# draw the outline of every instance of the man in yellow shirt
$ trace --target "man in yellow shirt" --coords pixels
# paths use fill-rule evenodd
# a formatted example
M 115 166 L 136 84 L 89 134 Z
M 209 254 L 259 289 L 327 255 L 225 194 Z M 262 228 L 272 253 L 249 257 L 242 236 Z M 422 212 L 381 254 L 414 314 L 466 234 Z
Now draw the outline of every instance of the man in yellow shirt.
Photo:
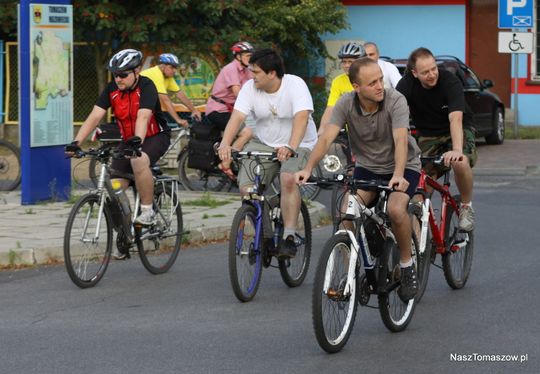
M 184 127 L 188 127 L 188 122 L 179 117 L 175 110 L 172 102 L 167 93 L 169 92 L 175 92 L 180 101 L 191 111 L 193 116 L 199 121 L 201 121 L 201 114 L 195 107 L 189 98 L 182 92 L 174 79 L 174 75 L 179 65 L 179 61 L 178 57 L 170 53 L 165 53 L 160 55 L 159 60 L 159 64 L 151 68 L 142 71 L 140 74 L 147 77 L 152 80 L 156 87 L 161 105 L 170 115 L 177 124 Z
M 349 42 L 342 46 L 338 54 L 343 72 L 343 73 L 337 76 L 332 82 L 330 92 L 327 103 L 327 106 L 322 116 L 318 132 L 319 136 L 323 133 L 325 128 L 331 117 L 333 108 L 340 97 L 344 94 L 353 91 L 353 88 L 348 76 L 349 67 L 357 58 L 367 57 L 365 50 L 359 43 L 353 42 Z

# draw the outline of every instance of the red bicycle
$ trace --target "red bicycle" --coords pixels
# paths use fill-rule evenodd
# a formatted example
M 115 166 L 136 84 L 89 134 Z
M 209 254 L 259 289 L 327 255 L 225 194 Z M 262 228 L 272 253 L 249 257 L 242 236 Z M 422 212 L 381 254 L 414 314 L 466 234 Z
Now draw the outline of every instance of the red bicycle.
M 442 185 L 425 171 L 426 166 L 432 165 L 436 166 L 444 164 L 441 156 L 422 157 L 422 171 L 414 201 L 410 205 L 410 211 L 413 222 L 413 227 L 419 239 L 418 255 L 419 288 L 416 298 L 418 303 L 425 291 L 429 274 L 430 264 L 435 264 L 436 254 L 442 255 L 442 267 L 446 281 L 451 288 L 459 289 L 465 286 L 470 273 L 472 263 L 474 240 L 474 231 L 466 232 L 459 229 L 459 208 L 461 200 L 459 195 L 452 195 L 450 191 L 450 177 L 448 172 L 444 174 Z M 437 217 L 433 207 L 432 198 L 433 191 L 438 192 L 441 199 L 439 212 L 441 216 Z

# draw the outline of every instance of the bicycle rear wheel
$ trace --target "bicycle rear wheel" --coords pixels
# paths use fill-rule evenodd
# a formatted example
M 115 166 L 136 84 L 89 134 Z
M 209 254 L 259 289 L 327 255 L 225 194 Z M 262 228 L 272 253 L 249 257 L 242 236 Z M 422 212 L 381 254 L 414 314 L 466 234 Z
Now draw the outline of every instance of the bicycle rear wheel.
M 102 216 L 99 215 L 100 197 L 96 194 L 88 194 L 81 197 L 72 208 L 67 221 L 64 238 L 64 261 L 69 276 L 75 285 L 81 288 L 94 287 L 104 275 L 109 263 L 111 255 L 113 238 L 111 215 L 105 204 Z
M 416 302 L 414 297 L 406 303 L 402 301 L 397 292 L 400 284 L 401 275 L 400 262 L 400 252 L 395 239 L 387 238 L 384 250 L 380 258 L 378 301 L 379 305 L 379 311 L 384 324 L 391 332 L 399 332 L 404 330 L 410 322 L 415 308 Z M 413 247 L 413 252 L 417 250 Z
M 11 191 L 19 186 L 21 179 L 21 165 L 19 149 L 14 145 L 6 141 L 0 140 L 0 191 Z
M 448 205 L 446 214 L 445 235 L 444 241 L 446 246 L 446 251 L 442 257 L 443 270 L 446 281 L 449 286 L 454 289 L 459 289 L 464 287 L 468 279 L 472 264 L 474 244 L 474 232 L 464 232 L 459 229 L 459 218 L 457 212 L 453 209 L 451 205 Z M 461 201 L 460 196 L 456 195 L 454 198 L 458 207 Z
M 322 349 L 329 353 L 334 353 L 340 351 L 348 341 L 354 325 L 358 304 L 356 300 L 357 283 L 353 282 L 350 292 L 345 291 L 351 252 L 351 241 L 347 234 L 337 234 L 330 238 L 325 245 L 317 266 L 312 297 L 312 315 L 314 331 L 318 342 Z
M 230 282 L 235 295 L 240 301 L 245 302 L 252 300 L 256 293 L 260 283 L 262 272 L 262 259 L 260 243 L 256 243 L 256 223 L 257 211 L 254 206 L 247 204 L 243 204 L 236 213 L 232 223 L 230 236 L 228 260 Z M 262 238 L 262 232 L 258 235 Z
M 214 171 L 206 171 L 188 168 L 188 154 L 187 149 L 184 149 L 180 155 L 178 161 L 178 172 L 180 181 L 186 190 L 193 191 L 215 191 L 230 190 L 234 182 L 226 175 L 217 169 Z
M 180 251 L 183 229 L 182 213 L 179 199 L 177 194 L 176 181 L 172 182 L 158 182 L 154 185 L 154 209 L 156 213 L 156 223 L 151 226 L 136 226 L 136 241 L 140 258 L 145 268 L 152 274 L 161 274 L 167 272 L 175 262 Z
M 296 231 L 295 241 L 297 250 L 295 257 L 278 261 L 281 276 L 285 284 L 291 287 L 296 287 L 302 284 L 307 274 L 310 262 L 311 254 L 311 223 L 308 208 L 302 200 Z M 272 208 L 279 206 L 279 198 L 275 197 L 270 204 Z
M 424 248 L 420 248 L 421 236 L 421 230 L 422 224 L 421 220 L 422 214 L 422 208 L 421 203 L 410 202 L 409 207 L 409 213 L 411 217 L 413 241 L 416 245 L 417 250 L 416 257 L 418 284 L 418 290 L 415 298 L 417 303 L 419 303 L 427 287 L 433 251 L 431 239 L 431 232 L 429 228 L 427 229 Z

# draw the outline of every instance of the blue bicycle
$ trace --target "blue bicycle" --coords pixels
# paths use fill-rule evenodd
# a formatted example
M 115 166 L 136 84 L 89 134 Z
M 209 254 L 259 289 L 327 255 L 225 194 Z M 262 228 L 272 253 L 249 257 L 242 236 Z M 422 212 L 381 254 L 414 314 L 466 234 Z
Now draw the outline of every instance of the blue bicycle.
M 252 300 L 258 289 L 260 282 L 263 268 L 278 267 L 283 281 L 290 287 L 296 287 L 302 284 L 307 274 L 311 255 L 311 225 L 307 205 L 302 200 L 295 238 L 297 252 L 294 258 L 277 258 L 278 248 L 283 232 L 283 223 L 280 208 L 280 193 L 270 197 L 263 194 L 265 186 L 261 183 L 265 172 L 261 160 L 271 160 L 277 162 L 276 152 L 232 152 L 232 158 L 238 160 L 245 159 L 242 165 L 254 178 L 254 186 L 244 198 L 242 205 L 235 214 L 231 228 L 229 251 L 229 272 L 231 284 L 235 295 L 240 301 L 245 302 Z M 277 266 L 271 264 L 274 256 L 277 260 Z

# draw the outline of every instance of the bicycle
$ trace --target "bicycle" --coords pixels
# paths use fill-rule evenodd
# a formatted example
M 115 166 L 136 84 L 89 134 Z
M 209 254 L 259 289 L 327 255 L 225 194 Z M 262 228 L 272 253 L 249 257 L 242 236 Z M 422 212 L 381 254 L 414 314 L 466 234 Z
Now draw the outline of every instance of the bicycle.
M 157 162 L 157 165 L 162 166 L 165 164 L 163 160 L 176 146 L 179 142 L 181 145 L 181 149 L 183 149 L 187 143 L 189 136 L 190 128 L 181 127 L 173 123 L 167 123 L 171 131 L 171 143 L 167 150 Z M 115 123 L 110 124 L 105 124 L 109 126 L 100 126 L 107 131 L 97 130 L 92 138 L 93 141 L 98 140 L 103 144 L 110 144 L 112 145 L 119 144 L 122 140 L 118 127 Z M 97 188 L 97 185 L 101 168 L 99 161 L 95 158 L 91 158 L 89 164 L 89 176 L 93 186 Z M 173 133 L 177 133 L 173 140 L 172 138 Z
M 272 263 L 272 258 L 276 256 L 281 276 L 285 284 L 290 287 L 296 287 L 302 284 L 307 274 L 311 255 L 311 224 L 307 206 L 302 199 L 295 238 L 297 252 L 295 257 L 288 259 L 277 258 L 278 246 L 283 233 L 284 226 L 280 210 L 280 194 L 268 198 L 263 194 L 264 188 L 261 182 L 264 170 L 260 160 L 265 159 L 277 161 L 277 154 L 273 152 L 238 152 L 234 151 L 231 156 L 237 161 L 241 159 L 251 159 L 255 164 L 251 171 L 254 175 L 254 185 L 244 197 L 242 205 L 235 214 L 231 228 L 228 258 L 229 274 L 232 288 L 235 295 L 240 301 L 245 302 L 252 300 L 258 290 L 262 273 L 262 268 L 275 267 Z
M 453 289 L 459 289 L 464 287 L 468 279 L 471 270 L 474 245 L 474 231 L 466 232 L 459 229 L 459 217 L 460 195 L 452 195 L 450 191 L 450 172 L 444 173 L 442 184 L 426 173 L 425 167 L 430 163 L 434 165 L 443 165 L 442 155 L 437 156 L 421 157 L 423 167 L 416 193 L 422 201 L 411 202 L 409 208 L 415 222 L 413 227 L 419 237 L 419 290 L 416 298 L 418 302 L 425 291 L 431 263 L 435 263 L 435 258 L 438 253 L 442 258 L 442 267 L 447 284 Z M 432 202 L 432 191 L 428 192 L 427 187 L 439 193 L 441 199 L 440 216 L 436 217 Z
M 178 193 L 178 183 L 175 179 L 161 175 L 158 167 L 153 167 L 154 183 L 154 192 L 153 207 L 156 214 L 156 223 L 150 226 L 132 224 L 140 209 L 140 198 L 132 183 L 135 200 L 133 211 L 124 191 L 110 180 L 110 158 L 124 158 L 123 154 L 119 155 L 108 143 L 99 148 L 77 152 L 74 157 L 83 157 L 88 156 L 96 159 L 101 165 L 97 188 L 79 198 L 71 210 L 67 221 L 64 238 L 64 255 L 65 265 L 70 278 L 80 288 L 94 287 L 103 277 L 110 261 L 113 241 L 113 230 L 117 232 L 116 243 L 118 250 L 129 257 L 135 245 L 144 267 L 152 274 L 159 274 L 167 272 L 175 262 L 180 250 L 183 229 L 182 214 Z M 123 175 L 121 177 L 134 181 L 133 175 Z
M 196 169 L 188 167 L 189 153 L 189 145 L 183 149 L 178 158 L 178 172 L 180 181 L 185 189 L 193 191 L 205 190 L 214 191 L 230 191 L 238 187 L 236 180 L 239 170 L 239 165 L 234 159 L 230 167 L 235 177 L 231 177 L 218 167 L 219 160 L 216 160 L 211 168 L 206 170 Z M 321 189 L 317 186 L 311 185 L 300 186 L 300 191 L 303 198 L 310 200 L 314 200 L 318 195 Z M 278 176 L 272 182 L 271 186 L 273 193 L 279 193 L 280 189 L 279 180 Z M 322 171 L 319 165 L 313 171 L 314 177 L 322 177 Z M 209 154 L 208 157 L 215 157 Z
M 358 305 L 374 307 L 368 304 L 372 295 L 377 295 L 379 313 L 384 324 L 391 332 L 399 332 L 405 329 L 411 321 L 416 305 L 415 298 L 403 303 L 397 292 L 400 286 L 401 272 L 399 261 L 400 253 L 387 213 L 387 200 L 391 189 L 387 185 L 387 181 L 373 181 L 355 180 L 351 177 L 340 175 L 321 180 L 316 183 L 329 184 L 344 184 L 349 192 L 347 208 L 343 220 L 350 220 L 354 229 L 338 229 L 325 244 L 316 271 L 312 299 L 312 317 L 316 338 L 322 349 L 329 353 L 339 352 L 348 341 L 355 321 Z M 357 189 L 377 190 L 380 196 L 371 208 L 365 207 L 356 194 Z M 411 241 L 413 263 L 416 267 L 417 257 L 416 239 L 413 234 Z
M 7 141 L 0 139 L 0 191 L 11 191 L 18 187 L 21 181 L 21 170 L 20 151 L 18 147 Z

